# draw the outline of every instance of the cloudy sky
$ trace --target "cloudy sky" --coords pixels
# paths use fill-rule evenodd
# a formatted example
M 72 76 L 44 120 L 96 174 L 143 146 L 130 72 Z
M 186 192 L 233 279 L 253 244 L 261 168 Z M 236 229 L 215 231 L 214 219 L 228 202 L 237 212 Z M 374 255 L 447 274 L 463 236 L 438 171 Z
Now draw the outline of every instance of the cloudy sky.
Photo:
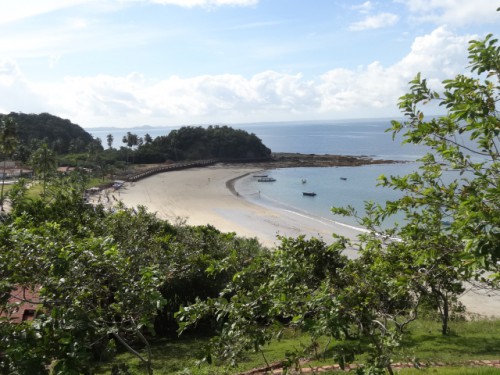
M 230 124 L 253 122 L 389 117 L 398 116 L 397 98 L 407 90 L 407 83 L 420 71 L 437 88 L 442 80 L 465 71 L 467 64 L 467 45 L 469 40 L 490 34 L 500 35 L 500 1 L 493 0 L 130 0 L 1 0 L 0 12 L 0 112 L 49 113 L 66 118 L 86 128 L 102 126 L 130 127 L 143 125 Z

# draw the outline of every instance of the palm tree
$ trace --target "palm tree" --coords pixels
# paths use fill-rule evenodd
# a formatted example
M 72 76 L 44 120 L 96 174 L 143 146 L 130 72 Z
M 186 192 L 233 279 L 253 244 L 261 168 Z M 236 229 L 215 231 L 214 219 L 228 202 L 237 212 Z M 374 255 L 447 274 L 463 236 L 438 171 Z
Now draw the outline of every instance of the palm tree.
M 87 145 L 88 160 L 93 161 L 95 161 L 96 158 L 99 153 L 102 149 L 102 142 L 100 138 L 95 138 L 94 140 Z
M 111 149 L 112 149 L 112 145 L 114 140 L 114 138 L 112 134 L 108 134 L 107 136 L 107 140 L 108 148 Z
M 37 176 L 42 174 L 43 186 L 43 196 L 45 199 L 46 189 L 46 185 L 48 177 L 51 172 L 55 171 L 57 163 L 55 154 L 47 145 L 46 143 L 43 143 L 40 148 L 39 148 L 32 154 L 31 159 L 31 165 Z
M 2 181 L 0 193 L 0 210 L 3 211 L 4 209 L 3 205 L 4 203 L 4 187 L 6 172 L 6 159 L 12 155 L 16 148 L 18 141 L 16 133 L 16 129 L 17 125 L 13 119 L 9 117 L 4 117 L 0 124 L 0 152 L 3 158 L 3 168 Z
M 127 132 L 126 136 L 123 136 L 122 141 L 123 143 L 127 144 L 128 148 L 132 151 L 132 149 L 133 147 L 138 145 L 138 135 L 130 132 Z M 127 164 L 128 162 L 128 152 L 127 154 Z M 131 162 L 134 163 L 134 160 Z

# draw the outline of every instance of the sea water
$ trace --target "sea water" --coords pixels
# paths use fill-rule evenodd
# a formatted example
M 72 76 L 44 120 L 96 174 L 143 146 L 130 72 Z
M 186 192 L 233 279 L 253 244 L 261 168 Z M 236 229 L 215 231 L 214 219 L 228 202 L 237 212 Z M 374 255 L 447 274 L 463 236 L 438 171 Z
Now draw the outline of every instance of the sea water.
M 312 154 L 363 155 L 383 159 L 414 160 L 423 154 L 423 149 L 409 144 L 402 145 L 400 135 L 393 141 L 391 132 L 385 132 L 390 126 L 391 119 L 372 119 L 366 120 L 305 121 L 295 122 L 252 123 L 244 124 L 230 124 L 231 127 L 245 130 L 256 135 L 268 147 L 274 152 L 292 152 Z M 86 129 L 93 137 L 101 139 L 103 146 L 107 148 L 106 141 L 108 133 L 113 136 L 113 148 L 119 148 L 126 144 L 121 141 L 128 131 L 141 137 L 148 133 L 153 138 L 166 135 L 171 131 L 180 127 L 144 127 L 128 129 L 124 128 L 106 128 Z
M 416 160 L 427 151 L 422 147 L 402 143 L 402 139 L 399 135 L 393 140 L 391 132 L 385 132 L 390 126 L 390 119 L 372 119 L 368 120 L 318 121 L 262 123 L 231 125 L 232 127 L 242 129 L 255 134 L 273 152 L 294 152 L 306 154 L 329 154 L 367 156 L 376 159 L 394 160 L 402 163 L 379 164 L 351 167 L 291 168 L 283 168 L 270 170 L 265 173 L 277 180 L 273 182 L 258 182 L 258 179 L 250 175 L 237 182 L 237 188 L 241 195 L 257 204 L 284 208 L 330 220 L 335 220 L 354 225 L 358 224 L 354 218 L 346 217 L 335 217 L 331 212 L 331 207 L 353 206 L 361 215 L 364 211 L 364 205 L 367 200 L 382 204 L 399 197 L 400 193 L 394 190 L 377 186 L 377 179 L 380 175 L 395 176 L 408 174 L 417 168 Z M 114 147 L 121 142 L 121 138 L 129 131 L 140 136 L 148 133 L 152 138 L 167 134 L 176 127 L 169 128 L 154 128 L 87 130 L 95 137 L 99 137 L 105 142 L 107 134 L 112 134 L 115 140 Z M 401 221 L 402 217 L 395 216 L 387 221 L 388 226 Z M 304 196 L 302 192 L 315 192 L 315 196 Z
M 247 124 L 243 129 L 256 134 L 274 152 L 297 152 L 305 154 L 330 154 L 366 156 L 376 159 L 393 160 L 397 163 L 377 164 L 349 167 L 284 168 L 271 170 L 264 172 L 277 181 L 271 182 L 260 182 L 254 176 L 247 176 L 236 184 L 243 196 L 257 204 L 279 207 L 330 220 L 339 221 L 355 226 L 359 223 L 355 217 L 340 217 L 332 214 L 331 208 L 352 206 L 360 216 L 364 215 L 366 202 L 371 201 L 384 205 L 388 201 L 394 200 L 402 196 L 401 192 L 378 186 L 378 178 L 382 175 L 389 176 L 401 176 L 415 171 L 418 167 L 416 160 L 426 152 L 426 148 L 402 143 L 402 136 L 398 135 L 393 139 L 392 134 L 386 130 L 390 127 L 390 119 L 375 119 L 371 120 L 356 120 L 275 124 Z M 387 218 L 383 226 L 389 226 L 403 221 L 402 214 Z M 302 192 L 314 192 L 316 196 L 305 196 Z
M 257 204 L 268 206 L 273 206 L 331 220 L 342 222 L 356 226 L 358 221 L 353 217 L 334 216 L 331 211 L 331 207 L 344 207 L 351 206 L 362 216 L 365 209 L 365 203 L 369 201 L 382 204 L 400 197 L 401 193 L 388 188 L 377 186 L 377 180 L 380 175 L 394 176 L 407 174 L 415 170 L 417 166 L 414 162 L 407 162 L 403 164 L 380 164 L 352 167 L 291 168 L 281 168 L 264 171 L 266 175 L 276 180 L 272 182 L 259 182 L 256 176 L 261 172 L 249 175 L 237 182 L 236 188 L 243 197 Z M 385 226 L 394 224 L 396 222 L 402 222 L 402 217 L 397 215 L 386 220 Z M 303 192 L 311 192 L 317 194 L 314 196 L 304 195 Z

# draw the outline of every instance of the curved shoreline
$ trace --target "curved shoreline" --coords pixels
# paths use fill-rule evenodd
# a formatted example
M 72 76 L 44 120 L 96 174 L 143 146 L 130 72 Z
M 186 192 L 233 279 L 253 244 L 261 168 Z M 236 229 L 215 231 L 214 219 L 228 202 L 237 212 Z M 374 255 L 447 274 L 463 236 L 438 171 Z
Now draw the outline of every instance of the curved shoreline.
M 355 238 L 359 232 L 340 223 L 328 223 L 281 208 L 261 206 L 248 200 L 236 191 L 234 185 L 239 179 L 264 169 L 256 168 L 228 166 L 211 166 L 170 172 L 152 176 L 132 184 L 128 183 L 121 189 L 112 193 L 127 207 L 143 206 L 150 212 L 156 213 L 159 217 L 174 222 L 181 220 L 189 225 L 211 225 L 223 232 L 233 232 L 240 236 L 256 238 L 269 249 L 280 245 L 277 235 L 295 237 L 301 235 L 320 238 L 329 243 L 333 242 L 332 233 L 337 233 L 349 238 Z M 489 298 L 469 291 L 460 298 L 470 311 L 485 316 L 492 316 L 500 314 L 500 298 Z M 350 257 L 357 257 L 356 249 L 346 249 L 345 254 Z M 231 185 L 236 194 L 229 190 Z
M 225 184 L 228 190 L 234 195 L 239 197 L 240 195 L 238 191 L 237 191 L 235 187 L 235 183 L 239 180 L 255 172 L 248 172 L 241 175 L 231 179 L 227 181 L 226 182 Z
M 359 232 L 353 228 L 349 228 L 339 223 L 322 221 L 306 215 L 294 214 L 283 208 L 259 205 L 248 200 L 236 190 L 235 183 L 246 176 L 263 170 L 263 168 L 231 165 L 217 165 L 208 167 L 188 169 L 153 175 L 120 189 L 118 198 L 128 207 L 145 206 L 148 211 L 156 213 L 159 217 L 174 222 L 180 219 L 191 225 L 212 225 L 224 232 L 234 232 L 239 235 L 258 238 L 265 246 L 273 247 L 278 244 L 277 235 L 296 237 L 302 235 L 309 237 L 319 237 L 328 242 L 332 241 L 332 233 L 338 233 L 353 240 Z
M 232 179 L 226 182 L 226 187 L 235 195 L 254 205 L 274 210 L 280 210 L 280 211 L 304 217 L 309 220 L 313 220 L 325 223 L 330 223 L 347 228 L 360 234 L 368 231 L 364 228 L 350 224 L 316 215 L 300 209 L 296 207 L 289 206 L 284 204 L 271 201 L 269 204 L 259 203 L 257 201 L 247 198 L 236 189 L 236 184 L 238 181 L 253 173 L 246 173 L 238 177 Z M 271 170 L 271 168 L 267 169 L 263 169 L 257 172 L 267 171 Z M 349 239 L 356 241 L 355 237 Z

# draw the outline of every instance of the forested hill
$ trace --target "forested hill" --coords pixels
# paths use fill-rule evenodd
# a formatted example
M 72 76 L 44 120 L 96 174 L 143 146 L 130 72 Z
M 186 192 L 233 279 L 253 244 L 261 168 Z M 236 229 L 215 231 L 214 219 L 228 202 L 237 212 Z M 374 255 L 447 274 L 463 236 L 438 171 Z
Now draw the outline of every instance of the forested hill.
M 228 160 L 237 159 L 266 159 L 270 157 L 271 151 L 255 134 L 225 126 L 212 125 L 207 127 L 195 126 L 185 126 L 171 132 L 167 135 L 157 137 L 153 140 L 148 134 L 143 138 L 130 132 L 121 140 L 114 140 L 118 144 L 116 148 L 112 147 L 113 139 L 107 139 L 108 148 L 104 151 L 101 139 L 95 139 L 81 127 L 68 120 L 47 113 L 35 114 L 28 114 L 12 112 L 8 115 L 0 114 L 0 119 L 7 116 L 14 120 L 17 125 L 16 131 L 20 146 L 28 150 L 36 150 L 43 141 L 58 155 L 89 153 L 92 149 L 94 154 L 99 153 L 109 163 L 125 160 L 134 163 L 156 163 L 171 160 L 175 161 L 209 159 L 215 158 Z
M 73 123 L 69 120 L 52 115 L 48 113 L 34 114 L 28 114 L 12 112 L 8 115 L 0 114 L 0 118 L 7 115 L 17 123 L 17 136 L 21 144 L 26 145 L 30 145 L 39 141 L 44 141 L 59 154 L 66 154 L 72 152 L 83 152 L 88 148 L 89 144 L 93 142 L 93 137 L 78 125 Z
M 170 145 L 174 145 L 174 151 L 182 155 L 177 155 L 184 159 L 219 158 L 261 158 L 270 156 L 270 151 L 255 134 L 239 129 L 234 129 L 227 126 L 208 126 L 208 128 L 187 126 L 171 132 L 167 137 L 158 137 L 153 141 L 153 145 L 163 148 Z
M 141 162 L 161 162 L 167 160 L 195 160 L 216 158 L 225 159 L 262 159 L 269 158 L 271 154 L 271 150 L 263 144 L 261 140 L 254 134 L 240 129 L 236 129 L 226 126 L 211 125 L 205 128 L 200 126 L 184 126 L 177 130 L 173 130 L 167 136 L 159 136 L 150 142 L 146 142 L 138 147 L 135 153 L 135 160 Z

